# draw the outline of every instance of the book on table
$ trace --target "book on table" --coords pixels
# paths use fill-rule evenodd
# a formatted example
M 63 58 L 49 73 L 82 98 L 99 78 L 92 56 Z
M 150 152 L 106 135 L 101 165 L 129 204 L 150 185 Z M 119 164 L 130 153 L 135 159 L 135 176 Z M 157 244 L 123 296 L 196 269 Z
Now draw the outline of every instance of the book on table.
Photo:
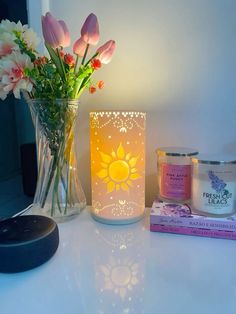
M 222 218 L 212 217 L 200 215 L 194 212 L 189 205 L 185 204 L 170 203 L 159 201 L 157 198 L 153 203 L 151 210 L 150 217 L 150 230 L 153 231 L 192 235 L 221 238 L 236 239 L 236 215 Z

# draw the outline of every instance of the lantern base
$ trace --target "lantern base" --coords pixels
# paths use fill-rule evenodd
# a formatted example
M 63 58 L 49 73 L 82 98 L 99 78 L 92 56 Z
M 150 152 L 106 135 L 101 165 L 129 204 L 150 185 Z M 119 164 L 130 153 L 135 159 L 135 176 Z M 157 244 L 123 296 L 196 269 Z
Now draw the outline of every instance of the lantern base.
M 97 221 L 104 224 L 116 225 L 120 225 L 131 224 L 139 221 L 144 218 L 144 213 L 143 215 L 132 218 L 126 219 L 110 219 L 104 218 L 95 214 L 91 212 L 91 216 Z

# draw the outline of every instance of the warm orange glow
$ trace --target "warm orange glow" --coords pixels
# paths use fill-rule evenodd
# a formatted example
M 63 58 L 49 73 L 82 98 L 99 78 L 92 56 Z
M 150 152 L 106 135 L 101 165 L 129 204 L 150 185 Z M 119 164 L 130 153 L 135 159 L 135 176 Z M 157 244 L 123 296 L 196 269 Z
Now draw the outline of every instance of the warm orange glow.
M 129 187 L 132 187 L 132 181 L 141 177 L 137 172 L 136 173 L 137 169 L 133 167 L 137 164 L 138 157 L 131 157 L 131 153 L 126 154 L 123 147 L 121 142 L 116 152 L 113 150 L 110 156 L 104 153 L 100 152 L 100 155 L 103 162 L 101 164 L 102 168 L 97 174 L 99 178 L 103 179 L 103 182 L 107 183 L 107 192 L 112 192 L 115 188 L 117 191 L 121 188 L 125 191 L 129 191 Z
M 90 115 L 91 156 L 92 194 L 92 214 L 96 218 L 105 222 L 117 223 L 136 221 L 143 215 L 144 209 L 144 201 L 145 197 L 144 193 L 145 173 L 145 113 L 135 112 L 92 112 Z

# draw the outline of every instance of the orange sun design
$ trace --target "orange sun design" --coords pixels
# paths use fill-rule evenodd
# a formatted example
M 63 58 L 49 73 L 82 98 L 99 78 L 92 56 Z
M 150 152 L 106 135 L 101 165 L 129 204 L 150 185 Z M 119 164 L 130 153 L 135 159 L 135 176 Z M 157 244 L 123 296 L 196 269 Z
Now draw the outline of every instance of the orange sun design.
M 132 187 L 133 181 L 141 177 L 138 173 L 135 167 L 140 156 L 133 157 L 131 153 L 126 153 L 121 142 L 115 153 L 114 149 L 110 155 L 109 155 L 100 151 L 100 155 L 102 160 L 101 164 L 102 168 L 97 174 L 99 178 L 103 179 L 103 182 L 107 184 L 107 192 L 109 193 L 115 190 L 119 190 L 121 189 L 125 191 L 129 191 L 130 187 Z

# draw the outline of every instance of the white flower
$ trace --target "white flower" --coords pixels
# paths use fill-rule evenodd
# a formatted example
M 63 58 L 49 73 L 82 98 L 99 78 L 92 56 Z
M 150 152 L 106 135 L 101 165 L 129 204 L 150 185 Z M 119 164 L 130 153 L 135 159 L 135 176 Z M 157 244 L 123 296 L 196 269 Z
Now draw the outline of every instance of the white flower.
M 12 53 L 12 51 L 17 50 L 19 50 L 19 48 L 17 44 L 16 44 L 14 40 L 15 40 L 15 36 L 9 33 L 5 33 L 7 32 L 0 34 L 0 57 L 2 57 Z
M 3 85 L 0 81 L 0 97 L 3 101 L 4 100 L 7 98 L 8 92 L 4 91 L 4 83 Z
M 4 36 L 9 36 L 10 39 L 10 36 L 13 42 L 15 40 L 17 36 L 15 35 L 16 31 L 17 33 L 21 40 L 22 40 L 26 43 L 27 47 L 31 50 L 35 50 L 40 41 L 40 40 L 36 33 L 30 28 L 29 28 L 27 24 L 26 25 L 22 25 L 20 21 L 18 23 L 12 22 L 8 20 L 3 20 L 0 24 L 0 39 Z
M 24 31 L 26 32 L 23 32 L 22 36 L 24 41 L 30 49 L 35 50 L 39 43 L 40 43 L 40 39 L 37 35 L 31 28 L 28 28 Z
M 25 90 L 29 92 L 32 90 L 33 86 L 32 82 L 30 81 L 29 77 L 25 76 L 25 69 L 33 69 L 33 64 L 28 56 L 24 54 L 17 52 L 13 52 L 12 54 L 2 58 L 0 61 L 0 97 L 3 101 L 5 99 L 8 93 L 12 91 L 16 98 L 20 98 L 20 91 Z
M 13 33 L 15 31 L 22 33 L 23 33 L 28 26 L 26 25 L 23 26 L 19 20 L 18 23 L 12 22 L 6 19 L 7 20 L 2 20 L 0 24 L 0 33 L 6 32 L 11 33 Z

